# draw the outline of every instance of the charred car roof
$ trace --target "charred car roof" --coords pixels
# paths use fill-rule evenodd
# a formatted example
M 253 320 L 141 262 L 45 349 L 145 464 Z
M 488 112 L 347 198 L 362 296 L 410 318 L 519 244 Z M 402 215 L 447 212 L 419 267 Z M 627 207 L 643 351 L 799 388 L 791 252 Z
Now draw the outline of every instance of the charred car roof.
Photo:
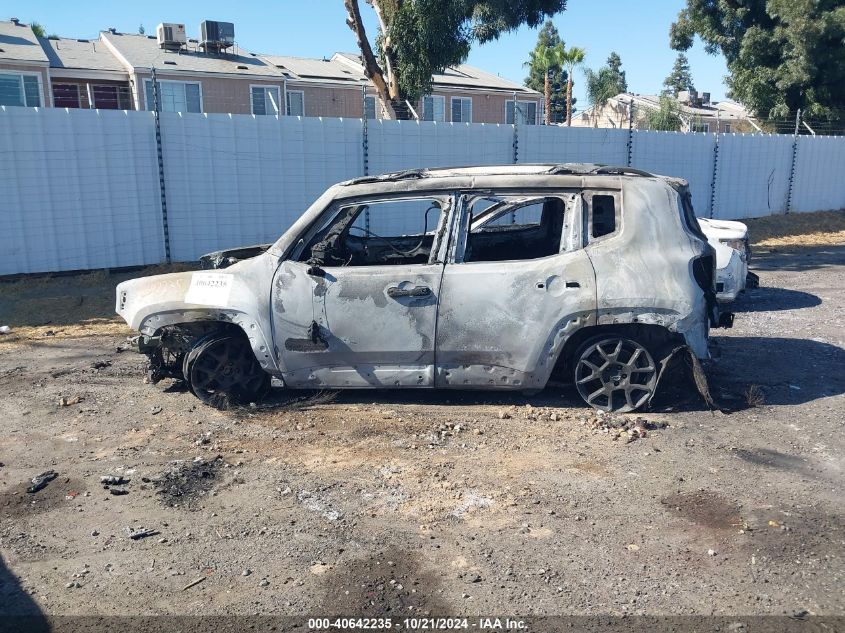
M 498 176 L 556 176 L 563 175 L 586 176 L 633 176 L 666 179 L 666 177 L 658 176 L 642 170 L 630 167 L 588 163 L 562 163 L 558 164 L 516 164 L 412 169 L 371 176 L 363 176 L 339 183 L 341 187 L 353 185 L 455 177 Z

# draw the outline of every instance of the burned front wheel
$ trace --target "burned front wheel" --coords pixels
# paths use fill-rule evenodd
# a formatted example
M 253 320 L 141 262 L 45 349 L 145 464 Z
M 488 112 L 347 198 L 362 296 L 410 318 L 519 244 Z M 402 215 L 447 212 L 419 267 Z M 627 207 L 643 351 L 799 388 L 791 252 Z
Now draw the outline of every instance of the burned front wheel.
M 610 412 L 629 412 L 638 409 L 650 400 L 656 388 L 658 375 L 656 365 L 649 351 L 641 344 L 633 340 L 616 336 L 609 336 L 596 340 L 588 341 L 576 354 L 574 382 L 581 396 L 587 404 L 597 409 Z
M 270 376 L 260 367 L 246 337 L 229 334 L 220 334 L 201 339 L 195 344 L 185 357 L 183 367 L 183 373 L 191 391 L 203 402 L 220 409 L 226 409 L 232 404 L 242 404 L 259 401 L 267 394 L 270 388 Z

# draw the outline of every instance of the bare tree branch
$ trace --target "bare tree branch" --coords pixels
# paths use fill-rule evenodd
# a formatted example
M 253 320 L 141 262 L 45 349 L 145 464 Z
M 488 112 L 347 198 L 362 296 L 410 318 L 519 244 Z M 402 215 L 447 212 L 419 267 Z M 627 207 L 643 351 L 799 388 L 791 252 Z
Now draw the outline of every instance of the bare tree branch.
M 391 101 L 391 95 L 384 77 L 384 72 L 378 63 L 366 34 L 361 17 L 358 0 L 344 0 L 344 5 L 348 13 L 347 24 L 356 36 L 358 45 L 361 50 L 365 76 L 371 80 L 377 91 L 382 102 L 386 104 Z
M 392 99 L 399 99 L 399 93 L 398 78 L 396 75 L 396 69 L 397 65 L 396 54 L 393 48 L 389 32 L 379 0 L 365 0 L 374 10 L 378 20 L 382 35 L 382 39 L 381 46 L 387 73 L 387 78 L 386 80 L 388 91 Z M 396 11 L 401 7 L 401 0 L 396 3 Z

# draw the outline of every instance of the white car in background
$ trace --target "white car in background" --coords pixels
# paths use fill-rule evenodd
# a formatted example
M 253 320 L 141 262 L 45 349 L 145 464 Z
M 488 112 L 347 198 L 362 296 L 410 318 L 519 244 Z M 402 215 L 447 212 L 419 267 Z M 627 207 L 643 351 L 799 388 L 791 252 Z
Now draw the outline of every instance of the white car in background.
M 716 282 L 717 300 L 722 303 L 733 302 L 741 292 L 745 290 L 746 286 L 756 287 L 758 277 L 748 271 L 748 263 L 750 256 L 750 248 L 748 240 L 748 230 L 746 225 L 737 221 L 718 220 L 703 218 L 699 218 L 698 222 L 709 243 L 716 250 Z

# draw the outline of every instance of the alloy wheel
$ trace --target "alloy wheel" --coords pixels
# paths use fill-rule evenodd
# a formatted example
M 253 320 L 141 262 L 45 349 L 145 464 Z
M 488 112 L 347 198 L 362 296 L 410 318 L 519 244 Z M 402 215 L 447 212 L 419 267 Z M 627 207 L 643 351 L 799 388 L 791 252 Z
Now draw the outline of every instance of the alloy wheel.
M 628 412 L 636 410 L 648 402 L 654 393 L 657 381 L 657 368 L 651 355 L 645 347 L 629 338 L 610 337 L 595 342 L 585 347 L 579 356 L 575 370 L 575 383 L 581 397 L 592 407 L 609 412 Z

